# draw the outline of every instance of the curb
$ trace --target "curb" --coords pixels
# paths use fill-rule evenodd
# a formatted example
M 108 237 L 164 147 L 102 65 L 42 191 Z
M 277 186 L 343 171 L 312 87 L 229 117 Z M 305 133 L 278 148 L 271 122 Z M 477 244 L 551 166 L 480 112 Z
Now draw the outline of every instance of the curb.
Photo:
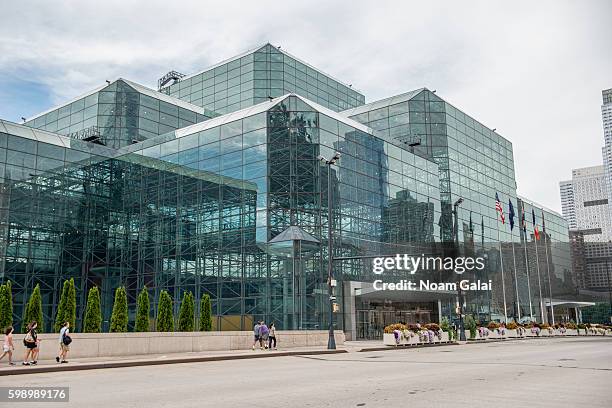
M 141 360 L 86 363 L 75 365 L 64 365 L 36 366 L 25 369 L 8 369 L 0 370 L 0 376 L 19 375 L 25 375 L 39 373 L 57 372 L 64 371 L 75 371 L 99 369 L 130 367 L 173 364 L 201 362 L 210 362 L 228 360 L 237 360 L 261 358 L 268 358 L 290 356 L 317 355 L 347 353 L 348 351 L 344 349 L 339 349 L 335 350 L 294 351 L 281 352 L 265 354 L 252 354 L 208 356 L 192 357 L 170 358 L 161 360 Z

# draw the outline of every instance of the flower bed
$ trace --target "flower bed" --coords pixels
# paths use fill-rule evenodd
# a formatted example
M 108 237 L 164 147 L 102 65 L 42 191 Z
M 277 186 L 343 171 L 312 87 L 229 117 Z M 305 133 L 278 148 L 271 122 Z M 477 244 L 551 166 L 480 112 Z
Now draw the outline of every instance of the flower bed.
M 429 344 L 445 342 L 449 342 L 449 333 L 441 330 L 439 326 L 433 322 L 429 324 L 421 325 L 414 325 L 410 324 L 406 325 L 402 324 L 395 324 L 385 327 L 383 338 L 383 344 L 391 346 L 396 346 L 403 345 L 401 346 L 424 344 Z
M 485 326 L 478 326 L 475 332 L 475 336 L 471 339 L 469 330 L 465 330 L 466 339 L 473 341 L 481 341 L 510 338 L 541 337 L 568 336 L 599 336 L 612 335 L 612 326 L 583 324 L 575 325 L 571 323 L 565 324 L 556 324 L 552 326 L 533 322 L 523 326 L 511 321 L 506 325 L 493 322 Z M 383 336 L 384 345 L 406 346 L 411 345 L 441 343 L 450 341 L 449 332 L 441 330 L 439 324 L 431 323 L 422 325 L 405 324 L 395 324 L 385 327 L 385 332 Z

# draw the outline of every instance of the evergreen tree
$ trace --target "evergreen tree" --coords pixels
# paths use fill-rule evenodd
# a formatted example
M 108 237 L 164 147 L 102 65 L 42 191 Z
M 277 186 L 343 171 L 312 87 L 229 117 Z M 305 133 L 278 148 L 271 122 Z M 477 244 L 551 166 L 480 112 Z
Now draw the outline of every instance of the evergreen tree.
M 68 321 L 70 324 L 70 329 L 73 333 L 76 329 L 76 291 L 74 282 L 74 278 L 69 279 L 68 289 L 65 313 L 65 320 L 63 321 Z
M 32 293 L 26 307 L 24 318 L 22 324 L 22 331 L 23 333 L 27 332 L 27 327 L 31 322 L 36 321 L 38 325 L 37 332 L 44 332 L 44 327 L 42 307 L 42 300 L 40 292 L 40 287 L 38 283 Z
M 159 300 L 156 323 L 156 330 L 159 332 L 170 332 L 174 331 L 174 326 L 172 306 L 172 299 L 168 292 L 163 289 L 160 293 Z
M 116 290 L 110 325 L 110 332 L 127 332 L 128 324 L 128 320 L 127 297 L 126 291 L 124 287 L 118 287 Z
M 141 290 L 138 296 L 137 301 L 137 307 L 136 320 L 134 330 L 136 332 L 148 332 L 150 329 L 150 304 L 148 292 L 146 286 Z
M 6 281 L 8 283 L 0 285 L 0 330 L 4 330 L 6 327 L 11 326 L 13 322 L 12 315 L 13 311 L 12 304 L 12 297 L 11 290 L 12 290 L 10 281 Z
M 69 286 L 69 281 L 65 279 L 63 286 L 62 292 L 60 298 L 60 299 L 56 313 L 56 317 L 54 327 L 54 332 L 59 332 L 61 328 L 63 323 L 67 320 L 66 317 L 66 306 L 68 298 Z
M 102 320 L 100 302 L 100 297 L 99 292 L 97 287 L 92 287 L 89 291 L 88 296 L 85 317 L 84 315 L 83 330 L 84 333 L 97 333 L 101 332 Z
M 212 307 L 209 294 L 204 294 L 201 299 L 200 308 L 200 331 L 212 331 Z
M 181 304 L 179 312 L 178 325 L 178 331 L 187 332 L 194 331 L 194 301 L 192 292 L 186 291 L 184 294 Z

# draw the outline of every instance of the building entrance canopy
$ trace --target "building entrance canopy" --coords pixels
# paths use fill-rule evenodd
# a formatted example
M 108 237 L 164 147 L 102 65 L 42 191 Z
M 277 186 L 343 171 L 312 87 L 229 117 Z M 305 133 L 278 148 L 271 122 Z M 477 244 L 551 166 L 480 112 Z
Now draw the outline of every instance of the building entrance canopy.
M 439 300 L 446 300 L 454 298 L 457 296 L 457 291 L 433 291 L 411 290 L 376 290 L 371 286 L 369 287 L 363 287 L 356 290 L 355 296 L 362 300 L 375 301 L 375 300 L 382 301 L 409 302 L 435 302 Z

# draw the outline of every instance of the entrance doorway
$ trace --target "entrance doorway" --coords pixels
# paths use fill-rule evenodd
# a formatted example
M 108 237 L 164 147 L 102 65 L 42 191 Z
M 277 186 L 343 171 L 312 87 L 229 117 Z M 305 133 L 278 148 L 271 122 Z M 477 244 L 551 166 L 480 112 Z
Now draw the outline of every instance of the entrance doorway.
M 399 322 L 411 324 L 437 322 L 438 319 L 437 302 L 409 302 L 373 301 L 357 301 L 356 308 L 356 327 L 357 331 L 356 335 L 358 340 L 378 340 L 382 339 L 385 326 Z

